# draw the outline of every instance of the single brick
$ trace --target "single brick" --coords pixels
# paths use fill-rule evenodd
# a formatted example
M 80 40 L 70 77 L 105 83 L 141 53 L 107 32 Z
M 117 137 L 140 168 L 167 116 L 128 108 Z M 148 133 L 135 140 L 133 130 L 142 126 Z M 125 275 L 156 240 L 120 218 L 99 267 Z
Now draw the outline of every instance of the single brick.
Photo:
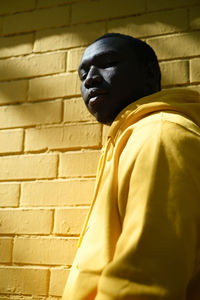
M 169 11 L 168 12 L 164 11 L 156 13 L 147 14 L 135 17 L 128 18 L 124 19 L 119 19 L 108 22 L 108 31 L 111 32 L 119 32 L 119 33 L 131 35 L 135 37 L 143 37 L 163 34 L 170 33 L 178 31 L 187 30 L 187 11 L 183 9 L 179 10 Z
M 189 33 L 181 34 L 171 36 L 159 37 L 148 39 L 147 42 L 155 51 L 157 55 L 160 60 L 167 59 L 175 58 L 188 57 L 192 56 L 199 55 L 199 48 L 200 32 L 193 32 Z
M 160 65 L 162 77 L 161 85 L 164 87 L 167 86 L 172 86 L 178 84 L 184 84 L 189 82 L 189 62 L 187 61 L 174 61 L 176 62 L 171 62 L 161 63 Z
M 28 104 L 14 105 L 4 106 L 0 106 L 0 128 L 5 128 L 24 127 L 32 125 L 49 124 L 53 123 L 57 123 L 61 121 L 61 101 L 53 101 L 51 102 L 45 102 Z
M 0 293 L 10 294 L 14 293 L 19 294 L 35 294 L 46 295 L 48 291 L 47 292 L 48 282 L 48 273 L 49 273 L 48 269 L 44 268 L 28 267 L 27 268 L 23 267 L 17 267 L 9 266 L 7 267 L 0 267 Z M 22 250 L 22 253 L 24 253 L 24 250 Z
M 64 177 L 70 177 L 91 176 L 95 176 L 97 171 L 97 167 L 101 152 L 99 151 L 83 151 L 79 152 L 71 152 L 65 153 L 60 155 L 60 159 L 59 176 Z
M 157 0 L 147 0 L 147 6 L 148 10 L 152 10 L 163 9 L 163 10 L 167 8 L 172 8 L 185 6 L 189 5 L 190 6 L 194 4 L 197 4 L 199 0 L 167 0 L 163 1 Z
M 53 268 L 51 269 L 50 278 L 50 283 L 49 294 L 55 296 L 62 296 L 65 285 L 66 282 L 69 274 L 69 269 L 61 268 Z
M 28 10 L 30 10 L 34 9 L 35 5 L 35 0 L 28 0 L 30 1 L 24 0 L 19 0 L 15 1 L 11 0 L 7 0 L 5 3 L 5 0 L 0 0 L 0 14 L 6 14 L 11 13 L 20 12 Z
M 105 22 L 98 22 L 98 23 L 88 24 L 77 25 L 64 28 L 51 29 L 40 31 L 36 33 L 36 39 L 34 47 L 34 51 L 37 52 L 60 49 L 64 49 L 74 47 L 78 47 L 87 45 L 92 42 L 97 38 L 105 33 Z
M 28 99 L 31 100 L 39 100 L 56 98 L 60 97 L 69 96 L 80 95 L 80 81 L 78 77 L 77 73 L 68 73 L 70 74 L 47 77 L 37 78 L 30 80 L 30 85 Z
M 29 83 L 29 87 L 28 100 L 36 100 L 51 99 L 55 98 L 62 97 L 64 96 L 64 92 L 65 76 L 61 75 L 60 75 L 45 77 L 30 79 Z
M 79 235 L 82 229 L 84 221 L 86 217 L 88 211 L 89 210 L 85 208 L 81 209 L 74 208 L 70 209 L 56 209 L 55 218 L 54 233 L 56 234 L 69 235 Z
M 194 7 L 190 9 L 190 25 L 191 29 L 200 29 L 200 6 L 196 6 L 198 7 Z
M 95 147 L 99 147 L 101 140 L 101 124 L 94 124 L 72 125 L 65 125 L 65 126 L 41 128 L 42 129 L 36 128 L 31 128 L 26 130 L 25 145 L 25 151 L 39 151 L 49 149 L 67 149 L 82 148 Z
M 67 70 L 69 71 L 73 71 L 78 70 L 79 65 L 81 60 L 81 58 L 84 52 L 85 48 L 86 47 L 81 47 L 81 48 L 69 50 L 67 58 Z
M 79 180 L 75 180 L 59 181 L 45 181 L 26 183 L 22 183 L 22 193 L 21 206 L 24 207 L 30 206 L 35 207 L 41 206 L 44 207 L 59 206 L 76 205 L 90 204 L 94 188 L 95 180 L 93 179 L 83 180 Z
M 12 245 L 12 240 L 14 239 L 6 237 L 1 237 L 0 240 L 0 263 L 10 263 L 11 261 Z M 0 221 L 0 229 L 1 227 L 1 219 Z
M 15 102 L 20 102 L 25 101 L 27 96 L 28 84 L 27 80 L 16 80 L 18 81 L 0 82 L 0 104 L 9 104 Z
M 194 86 L 192 85 L 187 87 L 189 88 L 200 93 L 200 85 L 196 85 Z
M 16 300 L 60 300 L 57 298 L 51 299 L 51 298 L 43 296 L 32 295 L 30 296 L 24 295 L 20 295 L 10 294 L 10 298 L 9 295 L 7 299 L 6 297 L 5 299 L 0 297 L 0 300 L 11 300 L 9 299 Z
M 0 38 L 0 57 L 6 57 L 19 55 L 28 54 L 32 52 L 33 46 L 33 34 L 28 34 L 24 35 L 21 35 L 9 37 L 6 37 Z
M 28 179 L 51 178 L 56 177 L 57 167 L 57 155 L 49 155 L 39 154 L 37 155 L 28 155 L 12 156 L 8 156 L 0 157 L 1 172 L 0 173 L 0 180 L 11 180 Z
M 200 82 L 200 60 L 199 58 L 197 59 L 192 59 L 190 62 L 190 72 L 191 76 L 190 81 L 193 82 Z
M 56 6 L 62 4 L 69 3 L 70 1 L 70 3 L 74 1 L 77 1 L 75 0 L 69 0 L 71 1 L 67 0 L 38 0 L 37 3 L 37 7 L 40 8 L 47 7 Z
M 19 194 L 19 184 L 7 183 L 0 183 L 0 207 L 16 207 L 18 206 Z
M 0 34 L 2 34 L 3 28 L 3 17 L 0 17 Z
M 88 1 L 80 2 L 72 4 L 72 23 L 82 23 L 90 21 L 103 20 L 107 18 L 117 17 L 136 14 L 140 13 L 145 11 L 145 1 L 143 0 L 138 1 L 136 0 L 126 0 L 126 2 L 124 6 L 124 1 L 120 0 L 117 1 L 113 0 L 102 0 L 100 1 Z
M 32 210 L 12 209 L 2 209 L 4 210 L 0 210 L 0 233 L 3 234 L 50 234 L 52 225 L 53 218 L 52 211 L 48 210 L 42 210 L 36 209 Z M 35 221 L 39 219 L 39 222 Z
M 90 114 L 86 107 L 82 98 L 77 98 L 79 99 L 68 99 L 64 101 L 64 122 L 72 122 L 89 121 L 94 121 L 96 120 L 93 115 Z
M 80 95 L 80 85 L 81 85 L 79 77 L 77 73 L 73 73 L 71 74 L 67 74 L 65 78 L 64 87 L 64 96 L 69 96 Z
M 15 153 L 20 152 L 22 151 L 23 141 L 23 130 L 19 129 L 20 130 L 0 130 L 0 153 Z
M 28 100 L 36 100 L 51 99 L 61 97 L 65 96 L 64 95 L 65 76 L 61 75 L 56 75 L 54 76 L 44 77 L 31 79 L 29 82 L 29 87 Z
M 0 76 L 0 80 L 9 80 L 13 79 L 33 77 L 35 76 L 52 74 L 64 72 L 65 70 L 65 53 L 53 53 L 49 54 L 45 54 L 23 57 L 11 58 L 0 61 L 0 67 L 1 71 Z
M 9 34 L 27 32 L 44 28 L 64 26 L 69 24 L 69 9 L 68 5 L 63 7 L 59 7 L 47 9 L 37 10 L 25 13 L 22 13 L 14 15 L 6 16 L 4 20 L 3 33 L 5 34 Z
M 77 239 L 58 238 L 54 238 L 44 237 L 42 238 L 38 237 L 36 238 L 16 238 L 14 244 L 13 255 L 13 259 L 14 263 L 32 264 L 53 265 L 71 265 L 73 261 L 75 253 L 77 249 Z

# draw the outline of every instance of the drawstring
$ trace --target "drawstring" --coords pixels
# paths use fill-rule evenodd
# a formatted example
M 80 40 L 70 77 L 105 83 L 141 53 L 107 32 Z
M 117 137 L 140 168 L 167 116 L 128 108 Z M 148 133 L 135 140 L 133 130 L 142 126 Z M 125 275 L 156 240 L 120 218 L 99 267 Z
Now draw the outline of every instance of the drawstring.
M 95 204 L 97 195 L 99 188 L 100 183 L 104 168 L 109 144 L 111 142 L 111 138 L 109 135 L 108 139 L 107 144 L 105 148 L 105 153 L 102 153 L 102 156 L 100 160 L 98 169 L 100 169 L 98 179 L 96 182 L 96 184 L 95 188 L 92 202 L 90 208 L 83 226 L 83 228 L 79 238 L 77 247 L 79 248 L 82 242 L 83 237 L 86 231 L 89 220 Z

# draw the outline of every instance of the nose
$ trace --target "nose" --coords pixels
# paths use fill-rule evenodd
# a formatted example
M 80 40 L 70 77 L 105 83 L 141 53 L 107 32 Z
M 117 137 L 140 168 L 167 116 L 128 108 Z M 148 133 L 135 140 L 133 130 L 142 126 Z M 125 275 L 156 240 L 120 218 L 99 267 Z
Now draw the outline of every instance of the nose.
M 84 83 L 85 87 L 88 88 L 96 84 L 96 83 L 100 83 L 102 81 L 102 77 L 99 72 L 97 68 L 95 66 L 91 66 Z

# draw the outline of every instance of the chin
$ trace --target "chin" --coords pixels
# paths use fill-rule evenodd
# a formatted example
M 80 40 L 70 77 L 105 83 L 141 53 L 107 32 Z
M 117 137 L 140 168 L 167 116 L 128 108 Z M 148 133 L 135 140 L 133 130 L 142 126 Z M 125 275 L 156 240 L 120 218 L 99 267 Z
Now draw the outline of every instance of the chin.
M 98 122 L 105 125 L 109 125 L 110 126 L 114 120 L 114 118 L 110 118 L 100 115 L 97 114 L 95 115 L 94 116 Z

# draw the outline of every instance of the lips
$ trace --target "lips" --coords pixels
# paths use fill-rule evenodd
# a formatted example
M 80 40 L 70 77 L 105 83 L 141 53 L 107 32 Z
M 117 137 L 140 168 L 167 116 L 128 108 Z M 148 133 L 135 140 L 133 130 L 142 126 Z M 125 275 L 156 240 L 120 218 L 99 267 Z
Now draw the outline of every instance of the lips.
M 90 105 L 92 105 L 96 104 L 96 103 L 101 101 L 101 99 L 103 96 L 104 95 L 108 94 L 108 91 L 103 89 L 93 89 L 89 91 L 88 98 L 88 103 L 89 101 Z
M 108 94 L 108 91 L 107 90 L 93 89 L 89 91 L 88 97 L 88 101 L 90 101 L 94 98 L 104 95 Z

